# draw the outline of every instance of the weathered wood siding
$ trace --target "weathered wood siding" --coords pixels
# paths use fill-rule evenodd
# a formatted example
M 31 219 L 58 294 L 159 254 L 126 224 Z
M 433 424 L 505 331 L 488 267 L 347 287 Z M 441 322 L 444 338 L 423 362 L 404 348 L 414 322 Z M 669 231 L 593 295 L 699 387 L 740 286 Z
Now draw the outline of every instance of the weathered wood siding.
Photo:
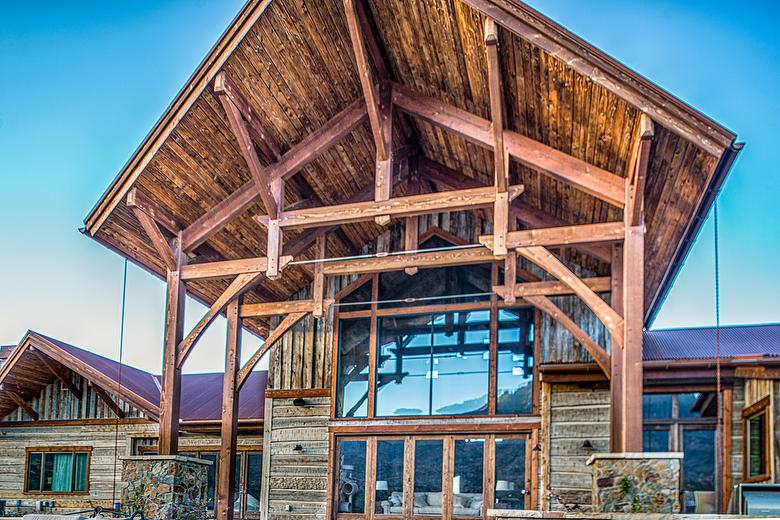
M 543 448 L 543 452 L 549 453 L 549 463 L 541 465 L 549 474 L 540 476 L 547 485 L 542 487 L 549 490 L 547 497 L 541 497 L 543 501 L 547 500 L 552 511 L 568 510 L 585 511 L 590 510 L 592 477 L 591 468 L 584 463 L 594 451 L 603 452 L 609 451 L 609 441 L 610 397 L 608 388 L 600 386 L 590 386 L 555 384 L 543 386 L 550 390 L 550 395 L 543 398 L 542 402 L 549 402 L 549 427 L 542 427 L 541 444 L 548 443 L 548 449 Z M 583 449 L 583 443 L 587 440 L 592 444 L 593 450 Z
M 327 423 L 330 411 L 330 398 L 306 398 L 306 406 L 294 406 L 289 398 L 269 399 L 266 408 L 266 434 L 264 442 L 264 481 L 262 502 L 266 520 L 294 520 L 321 519 L 325 517 L 329 444 Z M 302 451 L 293 450 L 298 444 L 302 447 Z
M 156 444 L 159 424 L 151 422 L 120 423 L 118 427 L 113 421 L 100 421 L 99 424 L 68 425 L 24 426 L 0 427 L 0 500 L 12 501 L 23 500 L 20 510 L 7 503 L 8 512 L 25 512 L 33 510 L 37 501 L 54 501 L 54 511 L 61 512 L 98 506 L 112 506 L 114 498 L 119 499 L 124 483 L 121 479 L 122 457 L 138 453 L 138 446 Z M 89 493 L 80 495 L 40 494 L 24 494 L 26 454 L 27 448 L 51 448 L 56 447 L 83 447 L 92 448 L 89 470 Z M 220 440 L 218 435 L 191 434 L 180 437 L 180 449 L 185 452 L 190 448 L 195 447 L 218 451 Z M 238 443 L 243 446 L 262 446 L 262 435 L 240 435 Z
M 38 395 L 27 401 L 39 415 L 39 420 L 60 420 L 116 418 L 115 414 L 95 392 L 93 388 L 81 376 L 66 369 L 69 376 L 81 391 L 79 396 L 74 395 L 60 380 L 56 379 L 40 391 Z M 144 417 L 143 413 L 129 404 L 115 397 L 109 390 L 109 394 L 114 399 L 125 413 L 125 417 Z M 24 410 L 19 408 L 1 419 L 6 422 L 28 421 L 32 420 Z
M 743 477 L 743 442 L 742 419 L 742 412 L 745 407 L 745 394 L 744 385 L 739 381 L 733 385 L 732 402 L 732 454 L 731 458 L 732 470 L 732 479 L 734 484 L 741 482 Z

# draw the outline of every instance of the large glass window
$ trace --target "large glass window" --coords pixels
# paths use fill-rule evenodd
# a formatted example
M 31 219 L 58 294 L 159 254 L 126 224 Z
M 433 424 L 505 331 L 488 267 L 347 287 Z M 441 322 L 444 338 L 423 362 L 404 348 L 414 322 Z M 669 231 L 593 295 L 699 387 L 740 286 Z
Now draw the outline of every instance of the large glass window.
M 526 440 L 522 438 L 495 438 L 495 445 L 495 509 L 525 509 L 525 499 L 527 492 L 525 488 L 526 474 L 525 470 L 526 462 Z
M 89 449 L 79 450 L 28 450 L 27 455 L 27 467 L 25 489 L 27 493 L 86 493 L 88 489 Z
M 517 309 L 499 309 L 498 314 L 498 355 L 497 398 L 496 413 L 501 414 L 528 414 L 532 412 L 533 404 L 533 366 L 534 334 L 533 313 L 527 310 Z
M 470 415 L 487 413 L 490 332 L 489 311 L 477 311 L 381 318 L 379 322 L 381 340 L 377 359 L 376 402 L 376 416 L 438 415 Z
M 371 321 L 365 318 L 339 319 L 339 346 L 337 414 L 340 417 L 366 417 L 369 380 L 369 368 L 370 334 Z
M 365 507 L 366 448 L 366 440 L 341 440 L 338 444 L 339 467 L 337 472 L 339 476 L 338 488 L 339 494 L 337 511 L 343 513 L 365 513 Z
M 768 397 L 743 410 L 744 432 L 744 467 L 746 480 L 756 482 L 766 480 L 770 478 L 768 441 L 769 437 L 769 421 L 768 417 L 770 401 Z
M 454 444 L 454 454 L 452 488 L 452 515 L 460 517 L 481 517 L 484 505 L 483 493 L 484 455 L 485 439 L 479 438 L 469 438 L 467 439 L 455 439 Z
M 715 434 L 716 428 L 716 403 L 715 394 L 711 392 L 690 392 L 684 393 L 645 394 L 643 398 L 644 431 L 643 436 L 643 450 L 651 452 L 679 451 L 684 453 L 682 469 L 682 484 L 685 513 L 714 513 L 715 502 L 715 467 L 714 463 L 716 454 Z
M 377 440 L 377 459 L 375 489 L 375 513 L 398 515 L 403 513 L 404 442 L 405 440 Z
M 442 480 L 443 440 L 416 440 L 415 445 L 414 491 L 414 511 L 416 515 L 432 516 L 440 516 L 442 512 Z

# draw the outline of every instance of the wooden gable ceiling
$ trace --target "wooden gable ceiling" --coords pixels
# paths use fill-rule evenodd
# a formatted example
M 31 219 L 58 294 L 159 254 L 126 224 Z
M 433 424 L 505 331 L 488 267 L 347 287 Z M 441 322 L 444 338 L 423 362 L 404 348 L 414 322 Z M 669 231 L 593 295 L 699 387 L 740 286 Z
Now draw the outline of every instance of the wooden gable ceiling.
M 211 79 L 221 69 L 236 83 L 285 152 L 362 96 L 342 3 L 292 0 L 250 1 L 86 221 L 89 235 L 162 277 L 166 269 L 124 199 L 133 186 L 167 210 L 181 227 L 188 226 L 252 178 L 222 108 L 212 91 Z M 521 34 L 523 17 L 554 33 L 549 38 L 568 37 L 572 48 L 586 44 L 528 8 L 513 2 L 473 0 L 366 0 L 368 12 L 392 80 L 489 120 L 489 100 L 483 36 L 484 10 L 502 24 L 500 47 L 508 128 L 624 178 L 637 136 L 641 112 L 634 94 L 617 96 L 608 77 L 594 79 L 583 73 L 582 61 L 564 61 L 566 48 Z M 721 157 L 735 136 L 705 118 L 608 58 L 587 46 L 597 64 L 615 67 L 628 92 L 650 92 L 642 109 L 655 106 L 656 132 L 646 186 L 646 306 L 652 305 L 699 207 Z M 287 186 L 287 204 L 313 199 L 322 204 L 340 203 L 373 184 L 376 149 L 366 120 L 346 137 L 301 170 Z M 493 172 L 492 152 L 408 115 L 396 115 L 395 149 L 413 145 L 423 155 L 485 185 L 491 184 Z M 526 185 L 521 202 L 571 224 L 619 220 L 623 211 L 569 185 L 514 162 L 511 167 L 512 182 Z M 267 233 L 252 217 L 266 212 L 259 201 L 209 239 L 198 252 L 211 259 L 238 259 L 264 254 Z M 288 267 L 279 280 L 265 280 L 246 296 L 248 303 L 288 298 L 310 281 L 310 274 L 304 267 Z M 329 256 L 347 255 L 377 236 L 382 228 L 370 222 L 343 226 L 344 232 L 329 241 Z M 212 302 L 227 286 L 228 280 L 213 280 L 188 283 L 188 289 L 204 302 Z M 699 140 L 689 136 L 703 125 L 709 130 Z M 285 233 L 285 240 L 293 240 L 298 232 Z

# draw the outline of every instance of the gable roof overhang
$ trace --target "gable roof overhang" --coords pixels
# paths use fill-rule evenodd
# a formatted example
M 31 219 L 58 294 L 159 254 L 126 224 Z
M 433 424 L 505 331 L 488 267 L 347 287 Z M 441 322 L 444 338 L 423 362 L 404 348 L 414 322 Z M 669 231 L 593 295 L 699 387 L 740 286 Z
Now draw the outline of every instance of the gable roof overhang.
M 657 127 L 645 191 L 647 219 L 645 284 L 646 323 L 653 319 L 680 268 L 720 186 L 740 147 L 734 145 L 734 134 L 524 4 L 511 0 L 424 0 L 411 6 L 400 0 L 367 2 L 368 11 L 393 81 L 486 118 L 489 112 L 481 31 L 485 14 L 502 25 L 503 68 L 509 129 L 625 178 L 641 112 L 651 116 Z M 124 200 L 133 187 L 139 188 L 183 226 L 188 226 L 251 179 L 210 85 L 218 72 L 223 70 L 237 84 L 286 151 L 361 96 L 341 1 L 299 5 L 280 0 L 249 0 L 85 220 L 86 234 L 161 277 L 166 269 Z M 334 148 L 305 166 L 297 176 L 308 189 L 288 189 L 288 203 L 300 201 L 305 190 L 326 204 L 346 200 L 373 181 L 374 148 L 368 123 L 363 122 Z M 524 202 L 561 220 L 577 224 L 617 220 L 619 209 L 515 162 L 510 175 L 525 184 Z M 426 159 L 441 163 L 484 185 L 491 183 L 491 153 L 457 136 L 446 134 L 427 123 L 403 115 L 395 123 L 408 140 L 395 146 L 414 145 Z M 260 201 L 205 243 L 206 255 L 230 260 L 265 253 L 265 233 L 250 216 L 266 212 Z M 307 269 L 289 267 L 279 281 L 268 281 L 246 295 L 247 302 L 287 299 L 311 279 Z M 382 229 L 371 224 L 343 225 L 344 235 L 330 242 L 329 256 L 343 255 L 374 238 Z M 208 305 L 226 288 L 225 280 L 188 283 L 188 291 Z M 264 331 L 262 322 L 253 329 Z

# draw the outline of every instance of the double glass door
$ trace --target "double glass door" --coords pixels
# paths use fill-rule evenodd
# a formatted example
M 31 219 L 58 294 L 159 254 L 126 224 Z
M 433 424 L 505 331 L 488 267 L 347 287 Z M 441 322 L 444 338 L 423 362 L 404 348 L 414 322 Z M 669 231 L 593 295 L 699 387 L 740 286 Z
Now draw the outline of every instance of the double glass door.
M 490 435 L 409 436 L 389 437 L 343 437 L 338 439 L 334 508 L 337 516 L 369 518 L 380 517 L 425 518 L 484 518 L 488 508 L 515 509 L 532 508 L 530 463 L 532 452 L 526 435 Z

